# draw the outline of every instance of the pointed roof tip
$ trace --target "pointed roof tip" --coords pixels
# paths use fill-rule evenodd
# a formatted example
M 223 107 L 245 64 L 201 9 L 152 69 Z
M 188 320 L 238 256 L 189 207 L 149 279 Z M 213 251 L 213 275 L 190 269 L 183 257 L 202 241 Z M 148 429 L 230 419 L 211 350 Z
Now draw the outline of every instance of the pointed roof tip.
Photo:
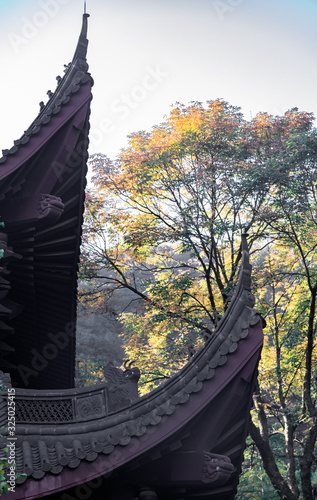
M 84 12 L 83 16 L 82 27 L 80 37 L 87 38 L 88 24 L 88 18 L 91 16 L 88 13 Z
M 77 61 L 76 60 L 76 59 L 80 59 L 86 61 L 86 59 L 88 44 L 87 34 L 88 30 L 88 17 L 90 17 L 89 13 L 84 12 L 82 22 L 82 26 L 76 50 L 73 58 L 73 62 Z M 85 11 L 86 9 L 86 2 L 85 4 Z
M 84 2 L 84 11 L 83 15 L 87 17 L 90 17 L 90 15 L 87 11 L 87 4 L 86 0 Z

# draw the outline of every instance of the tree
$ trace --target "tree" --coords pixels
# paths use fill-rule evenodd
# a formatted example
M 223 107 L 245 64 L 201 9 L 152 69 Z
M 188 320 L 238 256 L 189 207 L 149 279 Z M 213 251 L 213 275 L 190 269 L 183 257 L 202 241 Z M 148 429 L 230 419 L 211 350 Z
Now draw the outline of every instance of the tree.
M 316 205 L 315 186 L 317 144 L 312 115 L 293 109 L 280 118 L 261 113 L 249 122 L 243 119 L 240 109 L 218 99 L 204 106 L 200 103 L 174 106 L 165 122 L 151 131 L 131 134 L 128 146 L 114 163 L 101 154 L 92 157 L 94 187 L 88 193 L 84 237 L 82 275 L 94 292 L 86 291 L 83 298 L 106 308 L 107 300 L 118 288 L 129 289 L 136 306 L 133 312 L 122 311 L 120 318 L 124 325 L 123 340 L 128 357 L 137 361 L 143 372 L 143 383 L 147 390 L 180 368 L 190 354 L 213 334 L 213 329 L 225 309 L 235 284 L 241 255 L 239 250 L 241 233 L 249 233 L 249 243 L 255 262 L 258 255 L 258 270 L 255 274 L 255 291 L 259 298 L 259 308 L 266 317 L 268 327 L 251 428 L 251 436 L 261 456 L 263 466 L 280 498 L 312 498 L 311 475 L 315 465 L 314 449 L 316 440 L 315 390 L 313 374 L 316 294 L 317 289 L 314 260 L 317 244 L 315 222 Z M 308 230 L 312 238 L 308 242 L 305 236 Z
M 282 498 L 297 499 L 301 496 L 306 499 L 313 499 L 311 477 L 316 475 L 315 449 L 317 432 L 316 393 L 316 373 L 313 369 L 316 359 L 315 347 L 317 279 L 316 270 L 317 245 L 316 220 L 316 183 L 317 179 L 316 160 L 317 147 L 316 132 L 312 127 L 312 115 L 300 113 L 295 109 L 286 115 L 281 125 L 289 129 L 289 137 L 280 153 L 280 165 L 269 166 L 268 177 L 272 185 L 264 207 L 259 215 L 266 220 L 270 231 L 270 244 L 265 261 L 261 266 L 262 295 L 260 305 L 263 312 L 268 318 L 267 345 L 264 355 L 258 388 L 255 398 L 255 412 L 259 425 L 251 424 L 251 435 L 261 453 L 264 466 L 274 486 Z M 283 475 L 275 457 L 269 455 L 274 441 L 283 448 L 282 455 L 285 471 Z
M 126 326 L 127 353 L 141 363 L 147 382 L 152 378 L 165 378 L 180 367 L 187 358 L 189 349 L 201 344 L 203 338 L 209 337 L 225 307 L 236 279 L 241 254 L 239 250 L 241 233 L 250 230 L 256 239 L 266 223 L 253 224 L 265 193 L 256 188 L 250 177 L 245 176 L 245 158 L 248 154 L 245 142 L 245 123 L 239 109 L 219 100 L 210 102 L 206 110 L 199 102 L 188 107 L 177 105 L 166 122 L 149 133 L 142 132 L 131 135 L 128 149 L 122 152 L 119 161 L 112 162 L 102 155 L 95 155 L 92 159 L 95 189 L 90 191 L 88 198 L 84 254 L 85 269 L 97 280 L 101 277 L 101 284 L 95 288 L 101 292 L 101 299 L 112 294 L 115 289 L 122 287 L 131 290 L 141 302 L 138 313 L 123 314 L 122 319 Z M 143 344 L 150 350 L 151 356 L 142 348 Z M 246 213 L 252 214 L 247 221 Z

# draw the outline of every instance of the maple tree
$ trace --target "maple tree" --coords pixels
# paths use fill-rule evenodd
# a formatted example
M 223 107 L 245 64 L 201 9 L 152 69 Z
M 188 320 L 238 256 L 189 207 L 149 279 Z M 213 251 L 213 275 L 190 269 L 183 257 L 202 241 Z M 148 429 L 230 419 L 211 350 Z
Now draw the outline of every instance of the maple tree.
M 247 233 L 255 270 L 253 279 L 258 308 L 268 321 L 250 432 L 268 476 L 279 498 L 312 499 L 312 480 L 315 469 L 314 451 L 317 432 L 315 403 L 316 387 L 314 376 L 317 278 L 316 267 L 316 170 L 317 142 L 312 115 L 294 108 L 281 117 L 260 113 L 249 122 L 244 119 L 239 109 L 220 99 L 203 104 L 194 102 L 187 106 L 176 104 L 165 122 L 149 131 L 130 134 L 128 146 L 114 162 L 99 153 L 90 159 L 93 169 L 93 187 L 88 191 L 83 239 L 81 276 L 85 284 L 82 299 L 86 308 L 90 304 L 107 312 L 107 301 L 117 289 L 130 290 L 133 308 L 120 314 L 123 327 L 123 342 L 127 356 L 135 361 L 142 371 L 141 390 L 147 391 L 179 369 L 193 352 L 210 337 L 229 300 L 236 281 L 239 267 L 241 233 Z

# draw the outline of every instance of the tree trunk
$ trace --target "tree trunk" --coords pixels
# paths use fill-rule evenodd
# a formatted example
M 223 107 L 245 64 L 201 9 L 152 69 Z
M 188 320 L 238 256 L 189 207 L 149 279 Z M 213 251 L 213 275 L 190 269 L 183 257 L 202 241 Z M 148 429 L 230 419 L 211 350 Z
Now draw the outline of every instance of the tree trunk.
M 314 460 L 314 454 L 313 456 L 317 435 L 317 423 L 315 418 L 311 427 L 305 444 L 304 449 L 303 455 L 300 461 L 301 482 L 302 486 L 303 494 L 303 500 L 313 500 L 312 486 L 311 481 L 311 470 L 312 464 Z
M 315 329 L 314 325 L 316 305 L 317 284 L 311 290 L 311 294 L 310 311 L 308 325 L 307 339 L 306 358 L 305 370 L 304 383 L 304 402 L 305 406 L 308 411 L 310 416 L 312 417 L 316 415 L 315 407 L 312 401 L 311 394 L 312 363 L 312 356 L 314 345 L 314 339 Z
M 255 443 L 260 453 L 263 462 L 263 466 L 273 486 L 278 494 L 282 500 L 298 500 L 299 496 L 293 493 L 281 474 L 280 473 L 275 461 L 275 459 L 271 448 L 268 442 L 262 438 L 259 430 L 251 420 L 249 429 L 251 437 Z
M 300 493 L 296 480 L 296 473 L 294 447 L 294 427 L 291 422 L 291 416 L 287 414 L 284 418 L 285 426 L 285 432 L 284 430 L 285 438 L 285 446 L 287 465 L 287 474 L 289 487 L 298 498 Z

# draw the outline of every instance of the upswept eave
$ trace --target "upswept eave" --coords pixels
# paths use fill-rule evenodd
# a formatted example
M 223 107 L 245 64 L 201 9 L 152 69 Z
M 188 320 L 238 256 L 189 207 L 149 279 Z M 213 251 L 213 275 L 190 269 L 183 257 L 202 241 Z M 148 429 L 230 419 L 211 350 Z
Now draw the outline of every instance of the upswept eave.
M 5 225 L 1 229 L 5 234 L 0 236 L 0 247 L 9 257 L 2 259 L 3 270 L 1 276 L 4 280 L 0 287 L 0 306 L 6 314 L 0 325 L 0 335 L 2 342 L 0 361 L 0 369 L 6 371 L 10 368 L 14 386 L 40 388 L 48 387 L 55 388 L 74 387 L 76 302 L 77 298 L 77 278 L 84 206 L 88 151 L 88 141 L 92 78 L 88 71 L 86 56 L 88 43 L 87 36 L 87 24 L 88 14 L 84 14 L 81 31 L 72 62 L 67 66 L 63 78 L 58 78 L 58 85 L 36 118 L 10 150 L 6 150 L 0 162 L 0 220 Z M 40 351 L 50 342 L 50 336 L 64 330 L 72 324 L 72 335 L 68 339 L 67 347 L 60 350 L 58 358 L 38 373 L 32 366 L 33 350 Z M 19 366 L 32 376 L 23 378 Z
M 56 76 L 57 86 L 54 92 L 48 91 L 49 97 L 47 104 L 40 102 L 40 111 L 37 117 L 19 139 L 15 140 L 13 146 L 9 149 L 2 150 L 3 155 L 0 159 L 0 179 L 6 175 L 6 171 L 3 167 L 9 158 L 13 156 L 39 133 L 41 129 L 51 122 L 51 119 L 60 112 L 61 108 L 67 104 L 70 100 L 72 95 L 76 93 L 84 85 L 89 82 L 92 87 L 93 83 L 92 78 L 88 71 L 89 67 L 86 59 L 88 46 L 87 33 L 87 22 L 89 15 L 85 13 L 83 16 L 82 28 L 72 62 L 65 66 L 64 77 Z
M 247 415 L 250 407 L 255 373 L 260 354 L 263 336 L 259 315 L 253 310 L 254 300 L 250 290 L 250 267 L 245 238 L 243 236 L 242 263 L 239 282 L 229 307 L 215 330 L 214 335 L 198 353 L 171 379 L 150 393 L 120 409 L 112 409 L 111 394 L 105 384 L 82 389 L 70 389 L 66 391 L 40 391 L 16 390 L 17 420 L 17 472 L 26 472 L 27 476 L 37 480 L 48 474 L 55 476 L 61 474 L 64 469 L 75 469 L 88 462 L 100 463 L 103 457 L 121 457 L 116 462 L 116 458 L 107 462 L 109 470 L 128 463 L 164 440 L 171 439 L 209 407 L 216 398 L 221 396 L 221 391 L 228 391 L 229 383 L 240 377 L 248 379 L 247 396 L 241 396 L 244 406 L 247 402 L 241 427 L 238 431 L 242 436 L 240 445 L 243 449 L 248 420 Z M 19 422 L 19 415 L 27 415 L 28 405 L 42 404 L 44 415 L 53 415 L 54 411 L 61 416 L 54 421 L 33 422 L 25 420 Z M 139 441 L 137 448 L 132 444 L 135 440 Z M 113 456 L 115 450 L 121 450 Z M 18 495 L 11 498 L 23 498 Z M 22 478 L 18 481 L 23 482 L 26 478 Z

